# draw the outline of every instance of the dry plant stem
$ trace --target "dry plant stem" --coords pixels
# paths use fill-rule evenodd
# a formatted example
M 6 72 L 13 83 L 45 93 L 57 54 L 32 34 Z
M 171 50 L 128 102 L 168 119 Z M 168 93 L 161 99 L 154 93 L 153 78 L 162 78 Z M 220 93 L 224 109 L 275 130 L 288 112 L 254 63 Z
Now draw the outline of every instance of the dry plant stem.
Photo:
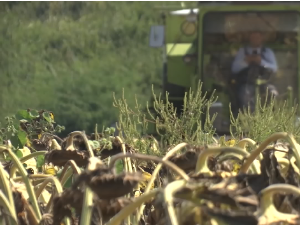
M 288 135 L 288 137 L 287 138 L 291 145 L 292 145 L 293 149 L 294 156 L 295 156 L 298 169 L 299 172 L 300 166 L 300 150 L 299 146 L 300 147 L 297 143 L 293 136 L 294 135 Z
M 91 220 L 92 211 L 93 201 L 93 193 L 89 187 L 85 186 L 84 198 L 83 203 L 83 209 L 82 211 L 80 224 L 82 225 L 89 224 Z M 90 158 L 95 156 L 92 149 L 84 132 L 76 131 L 75 131 L 71 133 L 70 132 L 69 137 L 72 137 L 72 141 L 73 141 L 73 137 L 78 135 L 82 136 L 83 139 L 85 143 L 87 150 L 89 153 Z M 96 167 L 90 163 L 88 166 L 88 167 L 92 166 Z M 72 145 L 73 147 L 73 142 Z
M 60 143 L 64 142 L 63 141 L 61 138 L 56 135 L 46 132 L 43 133 L 41 138 L 47 135 L 48 135 L 58 140 L 59 140 Z
M 50 213 L 52 212 L 52 205 L 53 197 L 54 197 L 52 194 L 51 196 L 48 203 L 47 204 L 45 210 L 45 212 Z
M 65 183 L 69 177 L 70 176 L 65 176 L 67 175 L 66 173 L 71 166 L 73 173 L 74 174 L 75 174 L 79 175 L 81 172 L 80 168 L 77 165 L 74 160 L 70 160 L 65 164 L 60 177 L 59 180 L 60 181 L 62 186 L 64 186 Z
M 50 174 L 31 174 L 33 175 L 29 175 L 28 178 L 31 179 L 38 179 L 40 180 L 36 180 L 36 182 L 40 181 L 41 179 L 43 183 L 43 180 L 51 176 L 54 176 Z M 20 182 L 24 179 L 20 176 L 16 177 L 12 179 L 14 182 Z M 32 183 L 35 182 L 35 181 L 32 181 Z M 34 183 L 37 184 L 39 183 Z
M 66 182 L 69 178 L 71 176 L 74 174 L 80 174 L 81 172 L 81 171 L 77 165 L 74 160 L 69 160 L 65 165 L 62 172 L 60 177 L 59 180 L 61 184 L 62 188 L 64 186 Z M 47 204 L 46 208 L 46 212 L 50 213 L 51 209 L 52 202 L 53 200 L 53 196 L 51 196 L 48 203 Z M 69 170 L 70 166 L 72 169 L 73 170 Z
M 61 184 L 57 178 L 53 176 L 52 176 L 48 178 L 41 184 L 41 185 L 36 192 L 36 198 L 38 199 L 40 195 L 44 189 L 47 185 L 47 184 L 51 182 L 56 188 L 56 192 L 58 193 L 62 193 L 63 190 Z M 70 222 L 68 218 L 65 218 L 65 223 L 66 225 L 70 225 Z M 53 194 L 52 195 L 49 202 L 48 202 L 47 206 L 50 205 Z
M 121 143 L 122 147 L 123 154 L 126 154 L 125 142 L 124 144 L 122 140 L 119 136 L 114 137 Z M 124 161 L 125 172 L 129 172 L 129 167 L 128 158 L 125 157 L 123 161 Z
M 83 225 L 90 224 L 92 212 L 93 202 L 93 193 L 89 187 L 85 186 L 85 191 L 83 203 L 83 207 L 82 209 L 80 225 Z
M 129 216 L 139 207 L 144 203 L 150 200 L 157 195 L 157 193 L 161 192 L 163 190 L 159 188 L 160 189 L 155 189 L 151 191 L 146 194 L 143 194 L 137 198 L 131 203 L 125 207 L 109 221 L 106 225 L 117 225 L 121 224 L 121 222 Z
M 10 185 L 8 178 L 8 175 L 4 169 L 1 163 L 0 164 L 0 174 L 1 184 L 2 184 L 0 188 L 4 195 L 5 196 L 7 196 L 7 200 L 9 205 L 11 209 L 11 213 L 10 211 L 11 217 L 9 217 L 9 220 L 11 224 L 14 224 L 14 220 L 18 219 L 17 218 L 16 214 L 14 201 L 13 196 Z
M 81 215 L 80 225 L 83 225 L 90 224 L 92 214 L 93 202 L 93 193 L 91 189 L 88 186 L 84 185 L 85 190 L 84 192 L 84 196 Z M 96 168 L 97 161 L 101 161 L 98 159 L 96 160 L 90 160 L 90 162 L 88 165 L 87 169 L 90 170 L 94 168 Z
M 30 159 L 34 157 L 36 157 L 40 155 L 44 155 L 48 152 L 46 151 L 37 151 L 39 152 L 35 152 L 28 155 L 19 159 L 21 163 L 23 163 Z M 10 176 L 11 178 L 15 178 L 15 174 L 17 170 L 17 167 L 14 163 L 12 167 L 10 170 Z
M 299 196 L 300 194 L 300 189 L 292 185 L 286 184 L 274 184 L 264 189 L 260 192 L 261 196 L 259 214 L 262 215 L 267 215 L 265 214 L 274 215 L 278 214 L 283 215 L 290 215 L 288 214 L 282 213 L 277 211 L 277 210 L 273 204 L 273 195 L 276 193 L 284 192 L 286 193 L 293 194 Z
M 131 159 L 126 157 L 124 159 L 125 171 L 128 172 L 132 173 L 132 168 Z M 125 144 L 122 139 L 118 136 L 116 137 L 121 144 L 123 154 L 125 155 L 126 153 L 126 148 Z M 130 223 L 131 218 L 129 216 L 127 219 L 127 224 L 131 224 Z M 130 194 L 126 195 L 129 197 L 127 198 L 130 198 Z
M 255 147 L 256 146 L 256 142 L 253 140 L 249 138 L 246 138 L 242 139 L 242 140 L 238 142 L 236 146 L 241 148 L 244 149 L 245 149 L 247 144 L 251 146 L 251 147 Z
M 294 158 L 293 156 L 290 160 L 291 166 L 293 166 L 294 171 L 300 176 L 300 170 L 299 169 L 292 160 Z
M 213 140 L 215 144 L 219 144 L 218 140 L 214 137 L 212 137 L 212 141 Z
M 27 176 L 29 175 L 18 158 L 11 150 L 10 148 L 0 147 L 1 150 L 3 151 L 7 151 L 13 162 L 17 167 L 20 173 L 23 178 L 23 182 L 25 183 L 28 194 L 31 201 L 32 206 L 38 220 L 39 222 L 42 218 L 40 211 L 33 188 Z
M 247 145 L 251 147 L 251 151 L 252 150 L 256 147 L 257 143 L 253 140 L 249 138 L 245 138 L 243 139 L 237 143 L 236 147 L 243 148 L 241 149 L 247 150 L 246 147 Z M 261 160 L 262 159 L 262 155 L 260 154 L 259 156 L 259 160 Z
M 173 163 L 166 160 L 163 160 L 158 157 L 148 155 L 140 154 L 130 154 L 128 153 L 124 155 L 123 153 L 121 153 L 114 155 L 111 159 L 111 161 L 109 165 L 109 168 L 112 169 L 114 168 L 114 165 L 117 160 L 124 157 L 129 157 L 138 159 L 149 160 L 155 161 L 163 164 L 171 169 L 175 172 L 185 180 L 187 181 L 189 180 L 189 176 L 181 169 Z
M 7 173 L 4 169 L 1 163 L 0 164 L 0 176 L 1 182 L 2 186 L 1 184 L 1 188 L 0 190 L 4 192 L 5 196 L 9 197 L 8 198 L 8 200 L 10 204 L 14 204 L 14 201 L 13 196 L 11 190 L 10 184 L 9 182 L 9 178 Z
M 63 190 L 61 185 L 59 181 L 56 177 L 52 176 L 50 177 L 49 177 L 43 181 L 43 182 L 39 187 L 36 192 L 36 198 L 38 199 L 40 195 L 47 185 L 47 184 L 51 182 L 54 187 L 55 185 L 57 193 L 61 193 Z
M 32 208 L 28 202 L 29 201 L 25 201 L 24 203 L 26 212 L 27 214 L 27 218 L 30 225 L 38 225 L 39 223 Z
M 77 136 L 81 136 L 83 139 L 86 146 L 86 148 L 90 156 L 91 157 L 95 156 L 94 155 L 93 151 L 89 143 L 88 144 L 88 140 L 84 132 L 78 131 L 73 131 L 75 132 L 71 132 L 69 135 L 70 140 L 72 140 L 72 146 L 73 144 L 73 137 Z
M 155 168 L 155 169 L 152 174 L 151 177 L 150 181 L 149 181 L 144 193 L 146 193 L 150 190 L 152 185 L 158 174 L 163 164 L 161 163 L 159 163 Z M 162 160 L 165 161 L 167 160 L 178 151 L 187 146 L 189 144 L 185 143 L 180 143 L 168 152 L 167 153 L 163 158 Z
M 51 141 L 51 145 L 50 150 L 62 150 L 61 146 L 59 145 L 55 139 L 52 139 Z
M 163 164 L 161 163 L 159 163 L 155 168 L 151 176 L 151 178 L 147 185 L 145 190 L 144 193 L 145 194 L 149 192 L 153 183 L 157 176 Z M 163 158 L 162 160 L 165 161 L 167 160 L 178 151 L 187 146 L 189 144 L 185 143 L 181 143 L 177 145 L 169 151 L 167 153 Z M 139 222 L 139 220 L 142 214 L 143 208 L 142 206 L 139 210 L 139 213 L 137 217 Z
M 69 168 L 68 170 L 67 168 L 67 170 L 63 177 L 61 176 L 59 179 L 62 186 L 63 187 L 66 183 L 69 178 L 73 175 L 74 175 L 74 171 L 73 170 Z M 75 174 L 77 174 L 76 172 Z
M 176 215 L 176 213 L 173 204 L 173 196 L 175 192 L 181 189 L 185 186 L 186 182 L 187 181 L 181 180 L 176 180 L 178 181 L 174 181 L 167 185 L 165 189 L 164 190 L 164 202 L 167 206 L 167 210 L 169 218 L 170 224 L 173 225 L 179 225 Z
M 72 135 L 70 133 L 66 141 L 66 143 L 65 150 L 70 151 L 75 151 L 76 150 L 73 144 L 73 140 L 74 136 L 75 136 L 77 135 Z
M 233 153 L 241 155 L 244 157 L 250 156 L 248 155 L 250 154 L 246 151 L 242 149 L 233 147 L 217 147 L 213 148 L 209 148 L 205 150 L 200 153 L 197 161 L 196 170 L 195 172 L 198 174 L 200 173 L 203 174 L 212 175 L 212 170 L 211 172 L 207 165 L 207 158 L 212 155 L 218 154 L 224 152 Z M 258 173 L 257 168 L 254 166 L 253 168 L 255 173 Z
M 288 138 L 290 142 L 292 142 L 287 133 L 285 132 L 279 132 L 281 133 L 276 133 L 272 135 L 268 138 L 257 148 L 253 151 L 251 153 L 243 165 L 242 165 L 239 173 L 246 173 L 253 162 L 259 155 L 262 151 L 264 151 L 269 144 L 279 139 L 284 139 Z M 294 148 L 297 156 L 296 157 L 298 166 L 299 168 L 299 165 L 300 161 L 298 161 L 299 157 L 299 153 L 296 151 L 298 151 L 297 146 L 295 146 L 294 147 L 295 143 L 292 143 L 292 144 Z
M 278 161 L 277 162 L 281 165 L 279 166 L 283 165 L 285 167 L 281 168 L 280 169 L 280 170 L 282 174 L 286 174 L 289 168 L 290 163 L 288 159 L 284 158 L 280 158 L 276 160 Z
M 31 182 L 34 187 L 40 185 L 42 183 L 43 183 L 44 180 L 53 175 L 50 175 L 43 178 L 41 178 L 34 180 L 31 181 Z
M 14 204 L 10 204 L 8 200 L 5 196 L 3 192 L 1 190 L 0 192 L 0 205 L 7 210 L 7 213 L 8 211 L 10 215 L 9 216 L 10 225 L 18 225 L 17 218 L 15 213 L 15 209 Z

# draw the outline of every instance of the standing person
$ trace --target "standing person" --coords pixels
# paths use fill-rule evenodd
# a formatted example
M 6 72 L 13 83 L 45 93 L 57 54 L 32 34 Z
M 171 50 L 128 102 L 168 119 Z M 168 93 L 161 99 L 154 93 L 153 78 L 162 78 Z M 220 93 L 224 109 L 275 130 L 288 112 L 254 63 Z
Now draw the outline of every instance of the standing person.
M 249 36 L 249 44 L 239 49 L 239 50 L 233 62 L 232 67 L 232 73 L 235 78 L 236 82 L 236 87 L 237 105 L 239 109 L 250 106 L 251 113 L 253 112 L 255 107 L 255 82 L 257 78 L 261 78 L 266 79 L 277 72 L 277 62 L 274 53 L 271 49 L 264 46 L 264 39 L 262 33 L 259 31 L 252 31 Z M 267 89 L 274 95 L 277 96 L 278 92 L 274 86 L 270 84 L 260 86 L 265 93 Z

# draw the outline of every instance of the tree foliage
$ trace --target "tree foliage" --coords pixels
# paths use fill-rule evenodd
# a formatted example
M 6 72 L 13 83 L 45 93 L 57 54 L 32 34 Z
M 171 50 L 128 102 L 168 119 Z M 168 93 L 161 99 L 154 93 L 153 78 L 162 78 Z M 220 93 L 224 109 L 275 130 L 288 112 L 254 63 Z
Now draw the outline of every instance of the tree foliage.
M 151 96 L 151 84 L 159 88 L 161 68 L 161 54 L 160 50 L 148 48 L 148 38 L 151 25 L 161 24 L 159 11 L 152 9 L 157 5 L 180 5 L 180 3 L 156 2 L 15 2 L 2 2 L 0 6 L 0 48 L 0 67 L 1 71 L 0 98 L 1 113 L 0 118 L 4 118 L 18 110 L 24 108 L 47 109 L 55 112 L 60 124 L 63 124 L 66 128 L 65 132 L 78 129 L 92 130 L 95 123 L 106 126 L 117 120 L 117 113 L 112 104 L 113 100 L 112 93 L 121 94 L 123 88 L 125 89 L 129 106 L 135 103 L 134 95 L 138 96 L 140 102 L 146 102 Z

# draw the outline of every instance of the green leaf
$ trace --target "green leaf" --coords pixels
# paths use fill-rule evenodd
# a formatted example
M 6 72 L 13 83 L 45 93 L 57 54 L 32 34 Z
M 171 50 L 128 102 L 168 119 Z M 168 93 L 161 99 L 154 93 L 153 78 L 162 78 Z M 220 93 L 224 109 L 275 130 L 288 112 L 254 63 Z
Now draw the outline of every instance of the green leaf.
M 20 128 L 20 120 L 14 120 L 12 124 L 16 130 L 19 130 Z M 26 121 L 28 120 L 22 119 L 22 121 Z
M 116 164 L 115 165 L 116 170 L 117 174 L 123 172 L 124 171 L 123 160 L 117 160 Z
M 89 145 L 94 149 L 94 144 L 92 140 L 88 140 Z
M 94 149 L 99 149 L 100 147 L 100 143 L 99 142 L 94 140 L 95 141 L 91 141 L 93 142 Z
M 35 118 L 39 117 L 39 114 L 37 110 L 31 110 L 29 113 L 31 118 Z
M 10 139 L 12 146 L 14 146 L 16 148 L 21 148 L 20 142 L 18 136 L 14 134 L 12 134 L 9 139 Z
M 12 160 L 10 156 L 9 155 L 5 157 L 5 161 L 8 162 Z
M 21 130 L 20 132 L 19 130 L 17 135 L 19 140 L 19 141 L 21 145 L 22 148 L 27 142 L 27 133 L 26 132 Z
M 73 175 L 69 177 L 65 184 L 63 188 L 70 188 L 73 182 Z M 60 178 L 62 171 L 62 169 L 57 172 L 57 177 Z M 81 171 L 84 171 L 84 169 L 80 168 Z
M 22 151 L 18 150 L 14 152 L 17 156 L 18 158 L 22 158 L 23 156 L 23 155 Z
M 28 111 L 26 110 L 20 110 L 16 113 L 15 117 L 16 115 L 16 119 L 20 120 L 23 119 L 30 120 L 32 119 Z
M 117 130 L 113 127 L 111 127 L 110 129 L 110 133 L 112 136 L 115 132 Z
M 45 163 L 45 159 L 44 155 L 41 155 L 37 156 L 37 166 L 38 168 L 42 167 Z
M 47 122 L 52 123 L 53 122 L 51 118 L 50 113 L 46 112 L 44 112 L 43 115 L 44 118 Z

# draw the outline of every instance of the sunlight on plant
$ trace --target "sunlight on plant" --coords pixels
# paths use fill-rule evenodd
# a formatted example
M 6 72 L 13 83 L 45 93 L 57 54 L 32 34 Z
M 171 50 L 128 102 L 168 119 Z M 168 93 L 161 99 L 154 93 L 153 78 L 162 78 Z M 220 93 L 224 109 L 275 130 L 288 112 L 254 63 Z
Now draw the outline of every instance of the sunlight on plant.
M 216 98 L 207 96 L 201 92 L 201 82 L 195 92 L 190 91 L 185 95 L 182 113 L 178 114 L 176 109 L 168 99 L 168 94 L 163 98 L 154 94 L 154 112 L 150 112 L 150 106 L 145 113 L 136 100 L 135 110 L 130 109 L 124 97 L 119 100 L 115 99 L 114 104 L 120 111 L 118 127 L 119 136 L 115 135 L 115 127 L 103 128 L 99 133 L 97 124 L 93 133 L 89 136 L 83 131 L 73 131 L 64 138 L 57 137 L 52 130 L 42 125 L 43 131 L 37 132 L 38 126 L 26 133 L 22 127 L 18 131 L 10 119 L 1 137 L 4 142 L 0 152 L 3 156 L 1 167 L 0 187 L 2 191 L 0 205 L 6 211 L 0 222 L 5 225 L 80 224 L 105 224 L 117 225 L 125 221 L 126 224 L 190 224 L 232 224 L 232 221 L 239 224 L 245 224 L 249 221 L 261 225 L 271 222 L 288 222 L 288 224 L 298 224 L 300 220 L 297 203 L 300 186 L 299 172 L 300 168 L 300 146 L 295 139 L 299 136 L 299 128 L 292 122 L 296 115 L 296 105 L 290 112 L 284 103 L 277 103 L 273 97 L 268 105 L 257 99 L 260 105 L 252 115 L 247 111 L 241 112 L 237 119 L 232 118 L 231 131 L 236 135 L 227 141 L 225 135 L 219 139 L 214 138 L 215 131 L 212 124 L 216 116 L 209 117 L 208 110 Z M 20 131 L 25 132 L 24 140 L 19 134 L 18 138 L 25 143 L 21 149 L 18 142 L 11 142 L 8 133 L 15 133 Z M 146 134 L 149 123 L 155 124 L 160 140 Z M 286 195 L 282 199 L 277 191 L 283 191 L 295 195 Z M 282 140 L 283 150 L 273 144 Z M 39 148 L 32 148 L 29 144 L 43 146 Z M 286 129 L 286 132 L 273 132 Z
M 261 141 L 265 139 L 272 134 L 278 132 L 287 132 L 293 134 L 298 142 L 300 139 L 300 125 L 296 123 L 298 109 L 298 105 L 296 103 L 293 107 L 288 107 L 287 101 L 279 102 L 274 96 L 270 96 L 269 100 L 267 95 L 263 101 L 258 95 L 257 100 L 257 106 L 254 113 L 251 113 L 249 108 L 242 110 L 238 115 L 236 119 L 231 112 L 231 123 L 230 130 L 231 134 L 234 138 L 241 139 L 246 137 L 254 140 L 260 143 Z
M 169 146 L 173 146 L 182 142 L 187 142 L 193 145 L 213 144 L 213 135 L 216 134 L 212 124 L 216 117 L 215 114 L 211 119 L 207 112 L 216 99 L 213 95 L 208 97 L 206 93 L 202 93 L 202 84 L 200 81 L 196 91 L 189 90 L 186 94 L 185 93 L 182 113 L 178 115 L 177 111 L 179 110 L 168 100 L 168 92 L 163 99 L 161 95 L 157 96 L 155 95 L 153 87 L 152 90 L 154 99 L 153 103 L 154 113 L 150 111 L 150 107 L 147 103 L 147 113 L 143 112 L 136 99 L 136 105 L 135 110 L 129 108 L 123 93 L 122 99 L 117 100 L 114 95 L 114 106 L 119 109 L 119 119 L 118 130 L 122 133 L 124 132 L 125 143 L 130 144 L 144 153 L 153 154 L 161 154 Z M 154 143 L 151 137 L 146 139 L 147 129 L 150 123 L 155 125 L 157 133 L 160 137 L 160 153 L 154 151 L 151 147 Z

